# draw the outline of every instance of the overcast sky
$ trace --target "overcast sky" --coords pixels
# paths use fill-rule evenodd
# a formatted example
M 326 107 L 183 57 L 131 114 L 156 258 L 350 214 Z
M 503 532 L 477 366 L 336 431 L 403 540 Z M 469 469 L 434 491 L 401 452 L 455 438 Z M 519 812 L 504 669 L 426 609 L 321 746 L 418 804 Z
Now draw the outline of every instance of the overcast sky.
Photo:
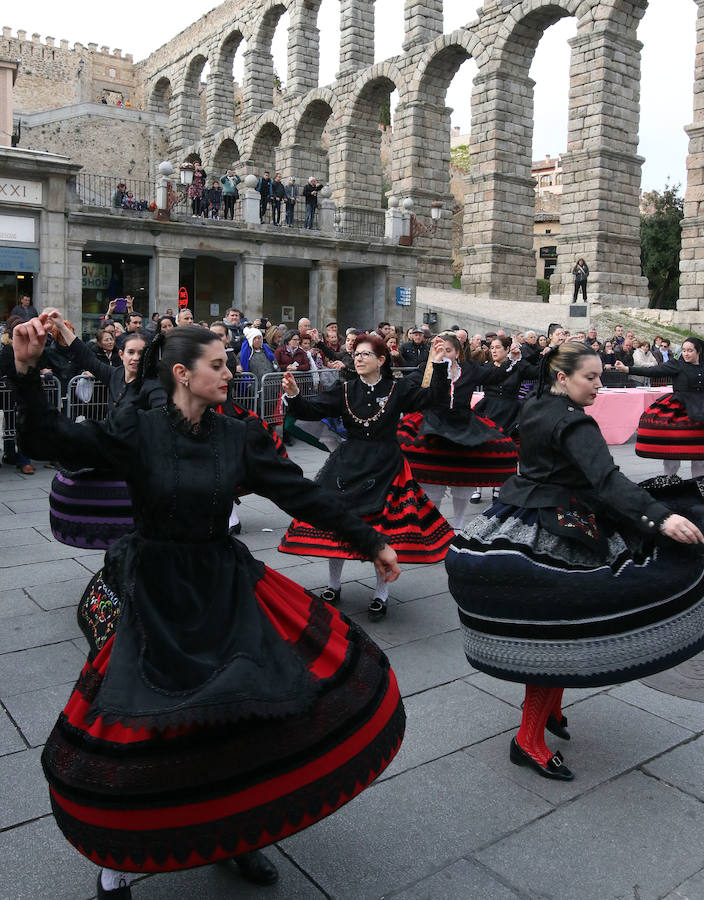
M 692 0 L 652 0 L 639 29 L 639 38 L 644 44 L 642 60 L 640 154 L 646 158 L 643 170 L 643 190 L 662 189 L 666 181 L 685 185 L 688 140 L 682 128 L 692 122 L 692 90 L 694 70 L 696 5 Z M 61 4 L 44 0 L 26 0 L 7 6 L 1 15 L 1 24 L 45 36 L 116 47 L 140 60 L 217 4 L 210 0 L 192 0 L 187 4 L 145 3 L 141 0 L 122 0 L 117 7 L 107 4 Z M 539 46 L 530 74 L 536 82 L 533 158 L 560 154 L 566 147 L 569 50 L 567 42 L 576 32 L 575 19 L 564 19 L 548 30 Z M 375 55 L 376 61 L 401 52 L 403 20 L 403 0 L 376 0 Z M 337 68 L 339 0 L 323 0 L 320 11 L 321 47 L 320 79 L 322 84 L 332 81 Z M 471 84 L 476 67 L 470 59 L 461 68 L 448 90 L 447 105 L 453 108 L 452 120 L 465 134 L 471 129 Z M 445 32 L 466 24 L 468 4 L 462 0 L 445 0 Z M 278 27 L 273 50 L 277 72 L 285 79 L 286 59 L 285 27 Z M 241 55 L 238 51 L 234 74 L 241 73 Z M 473 10 L 481 4 L 476 0 L 468 6 Z

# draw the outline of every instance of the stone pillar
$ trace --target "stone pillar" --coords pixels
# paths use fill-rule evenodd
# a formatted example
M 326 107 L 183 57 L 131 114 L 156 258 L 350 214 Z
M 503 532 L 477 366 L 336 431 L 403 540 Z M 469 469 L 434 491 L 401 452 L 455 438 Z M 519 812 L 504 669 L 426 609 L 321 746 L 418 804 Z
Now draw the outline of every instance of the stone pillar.
M 333 234 L 335 229 L 335 218 L 336 204 L 331 198 L 332 191 L 328 185 L 320 193 L 320 198 L 318 204 L 318 228 L 321 233 Z
M 274 74 L 273 61 L 270 50 L 257 47 L 250 47 L 244 53 L 244 74 L 242 90 L 242 106 L 243 116 L 258 115 L 271 108 L 273 103 L 273 78 Z
M 221 130 L 232 126 L 234 122 L 234 97 L 232 72 L 224 72 L 213 68 L 208 76 L 205 89 L 207 113 L 204 134 L 210 136 Z
M 149 298 L 151 309 L 164 310 L 168 308 L 178 309 L 178 296 L 180 284 L 180 251 L 156 247 L 154 253 L 152 266 L 154 270 L 154 296 Z
M 608 24 L 595 30 L 593 21 L 586 22 L 571 41 L 570 98 L 568 152 L 562 156 L 563 186 L 558 268 L 551 280 L 551 298 L 569 302 L 573 293 L 573 269 L 579 256 L 589 264 L 588 299 L 609 306 L 648 306 L 647 280 L 641 276 L 640 255 L 640 191 L 642 158 L 637 155 L 639 120 L 640 52 L 643 45 L 636 40 L 635 26 Z
M 417 278 L 415 273 L 402 268 L 390 268 L 387 274 L 385 290 L 386 307 L 384 313 L 384 318 L 396 325 L 400 325 L 404 332 L 416 322 L 416 296 Z M 411 306 L 396 306 L 396 297 L 397 287 L 410 287 L 412 295 Z
M 237 304 L 245 317 L 252 321 L 261 315 L 263 303 L 263 276 L 264 258 L 245 253 L 241 257 L 241 294 L 237 299 Z
M 260 215 L 260 192 L 255 189 L 259 179 L 254 175 L 249 173 L 245 178 L 243 182 L 244 186 L 241 192 L 241 201 L 243 208 L 243 218 L 245 223 L 258 225 L 261 224 Z
M 534 82 L 526 76 L 500 71 L 475 76 L 473 89 L 471 149 L 472 169 L 466 180 L 467 188 L 464 217 L 464 262 L 462 284 L 464 290 L 477 296 L 503 299 L 524 300 L 535 295 L 535 254 L 533 248 L 533 230 L 535 209 L 534 180 L 531 175 Z
M 313 261 L 313 264 L 309 272 L 309 293 L 308 316 L 313 326 L 322 332 L 324 325 L 319 314 L 319 270 L 317 265 L 317 261 Z
M 68 241 L 66 253 L 66 288 L 65 299 L 61 302 L 52 304 L 63 311 L 65 318 L 74 323 L 77 333 L 81 333 L 82 311 L 82 279 L 83 241 Z
M 185 87 L 173 94 L 170 112 L 169 137 L 170 145 L 178 156 L 185 148 L 199 141 L 200 137 L 201 105 L 197 94 Z
M 443 33 L 443 4 L 441 0 L 405 0 L 404 9 L 404 38 L 402 49 L 406 52 L 432 40 Z
M 336 77 L 340 78 L 349 75 L 373 65 L 374 59 L 374 9 L 373 0 L 340 0 L 340 51 L 339 70 Z
M 319 3 L 307 0 L 291 7 L 288 40 L 287 94 L 304 94 L 318 87 L 319 57 L 319 30 L 317 26 Z
M 317 300 L 316 319 L 311 321 L 318 321 L 323 328 L 326 322 L 336 321 L 338 316 L 338 275 L 339 265 L 337 260 L 319 260 L 314 262 L 314 269 L 317 273 Z
M 687 181 L 682 228 L 682 247 L 680 259 L 680 286 L 676 317 L 685 327 L 700 326 L 704 320 L 704 0 L 697 0 L 698 7 L 694 89 L 694 123 L 686 128 L 689 139 L 689 154 L 687 158 Z
M 39 236 L 40 274 L 37 297 L 35 289 L 35 304 L 38 309 L 48 306 L 55 306 L 60 309 L 64 308 L 69 298 L 73 310 L 81 310 L 81 296 L 80 290 L 76 306 L 67 293 L 67 219 L 65 214 L 66 200 L 66 176 L 51 175 L 44 186 L 44 207 L 38 221 Z M 76 325 L 80 328 L 80 314 Z
M 403 233 L 403 215 L 399 207 L 399 198 L 393 195 L 388 198 L 388 206 L 385 216 L 385 238 L 391 240 L 394 244 L 398 244 L 399 239 Z
M 339 187 L 338 205 L 380 209 L 381 205 L 382 173 L 380 153 L 381 133 L 377 127 L 357 124 L 350 124 L 335 129 L 330 139 L 330 182 Z

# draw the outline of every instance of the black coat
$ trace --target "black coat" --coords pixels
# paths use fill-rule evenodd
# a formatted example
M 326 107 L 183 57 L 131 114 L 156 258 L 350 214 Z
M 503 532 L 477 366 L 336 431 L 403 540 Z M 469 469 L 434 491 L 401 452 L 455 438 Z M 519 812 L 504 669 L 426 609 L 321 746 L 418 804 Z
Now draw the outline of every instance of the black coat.
M 425 341 L 418 345 L 411 341 L 407 341 L 402 344 L 399 349 L 403 362 L 404 366 L 411 367 L 421 366 L 426 364 L 429 356 L 429 347 Z
M 643 533 L 654 535 L 658 525 L 671 513 L 667 506 L 656 501 L 644 490 L 624 476 L 615 464 L 596 421 L 567 396 L 544 393 L 541 397 L 533 396 L 525 400 L 520 421 L 520 475 L 512 476 L 501 488 L 500 501 L 509 505 L 531 508 L 569 508 L 574 497 L 590 508 L 626 522 Z
M 483 381 L 484 387 L 484 397 L 474 408 L 475 413 L 487 417 L 500 427 L 506 434 L 510 434 L 517 428 L 521 407 L 519 400 L 519 393 L 523 382 L 533 380 L 538 377 L 538 366 L 521 359 L 514 363 L 507 361 L 498 367 L 491 363 L 486 363 Z M 497 368 L 503 371 L 506 377 L 501 381 L 492 381 L 487 377 L 490 371 Z

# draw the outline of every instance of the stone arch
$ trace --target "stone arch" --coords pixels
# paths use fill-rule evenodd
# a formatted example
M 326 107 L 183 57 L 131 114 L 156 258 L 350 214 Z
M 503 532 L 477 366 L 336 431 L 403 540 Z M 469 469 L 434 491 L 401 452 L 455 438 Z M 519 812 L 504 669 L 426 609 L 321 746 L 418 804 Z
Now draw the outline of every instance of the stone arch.
M 170 111 L 173 90 L 171 82 L 169 78 L 165 76 L 161 76 L 156 82 L 151 92 L 148 103 L 148 108 L 151 112 L 169 115 Z
M 214 59 L 207 86 L 208 100 L 208 119 L 210 130 L 215 131 L 228 127 L 239 118 L 240 109 L 236 109 L 236 102 L 232 69 L 235 57 L 241 46 L 247 44 L 250 36 L 250 31 L 244 24 L 237 22 L 231 24 L 214 53 Z M 242 86 L 238 88 L 241 95 Z
M 245 55 L 245 71 L 243 89 L 243 109 L 246 114 L 255 114 L 263 112 L 273 106 L 274 88 L 274 70 L 271 46 L 275 30 L 280 19 L 289 8 L 290 0 L 268 0 L 260 13 L 252 32 L 252 38 Z
M 182 79 L 175 93 L 174 103 L 172 107 L 172 142 L 176 147 L 181 149 L 199 142 L 204 131 L 203 124 L 204 99 L 200 93 L 200 80 L 201 74 L 208 60 L 207 51 L 200 47 L 192 53 L 183 69 Z
M 233 168 L 234 164 L 240 160 L 240 151 L 234 139 L 227 137 L 221 141 L 214 153 L 212 159 L 210 166 L 214 175 L 220 176 L 228 169 Z
M 249 170 L 255 174 L 261 175 L 266 170 L 270 171 L 272 178 L 276 170 L 277 162 L 277 151 L 282 139 L 282 132 L 280 126 L 270 119 L 261 124 L 254 135 L 248 156 Z
M 546 30 L 561 19 L 573 16 L 579 20 L 591 22 L 592 7 L 600 5 L 592 0 L 523 0 L 523 2 L 512 10 L 500 27 L 491 51 L 492 63 L 497 69 L 521 69 L 523 76 L 527 77 L 536 49 Z
M 448 35 L 442 35 L 426 48 L 417 67 L 415 76 L 411 84 L 410 97 L 421 101 L 438 99 L 444 103 L 444 95 L 452 80 L 463 63 L 472 57 L 480 68 L 485 64 L 488 58 L 488 53 L 478 37 L 467 29 L 458 29 Z
M 327 184 L 329 180 L 329 125 L 334 117 L 331 92 L 325 92 L 326 96 L 306 98 L 305 104 L 301 106 L 301 112 L 294 126 L 294 143 L 296 151 L 299 178 L 303 179 L 314 175 Z
M 405 78 L 399 69 L 392 62 L 384 61 L 369 68 L 358 78 L 350 92 L 348 110 L 342 121 L 341 125 L 349 125 L 356 121 L 360 115 L 365 116 L 370 115 L 370 106 L 384 98 L 395 90 L 399 90 L 400 102 L 404 102 L 407 88 Z M 373 114 L 376 115 L 376 109 Z

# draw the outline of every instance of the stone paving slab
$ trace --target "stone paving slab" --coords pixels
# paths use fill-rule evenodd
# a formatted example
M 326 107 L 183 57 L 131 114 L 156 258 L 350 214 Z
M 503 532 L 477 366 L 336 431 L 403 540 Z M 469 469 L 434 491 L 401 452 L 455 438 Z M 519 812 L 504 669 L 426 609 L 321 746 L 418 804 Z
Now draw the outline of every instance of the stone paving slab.
M 510 739 L 516 731 L 511 727 L 506 733 L 469 748 L 466 752 L 474 758 L 503 773 L 517 783 L 554 802 L 563 802 L 586 792 L 598 785 L 637 766 L 642 762 L 691 739 L 692 732 L 607 695 L 596 695 L 573 705 L 569 711 L 569 728 L 572 738 L 568 743 L 546 732 L 546 742 L 551 749 L 562 752 L 566 763 L 576 776 L 572 782 L 557 782 L 542 778 L 528 768 L 511 764 L 508 758 Z
M 23 590 L 17 588 L 12 590 L 0 592 L 0 619 L 10 618 L 16 616 L 20 616 L 38 612 L 39 608 Z
M 75 671 L 73 677 L 63 683 L 54 683 L 41 689 L 15 694 L 5 699 L 5 705 L 27 743 L 33 747 L 39 747 L 44 744 L 60 712 L 66 704 L 80 671 L 80 665 Z M 84 650 L 82 656 L 84 662 L 86 654 Z
M 704 895 L 704 869 L 681 884 L 664 898 L 662 900 L 700 900 Z
M 3 504 L 14 514 L 30 513 L 36 511 L 47 511 L 47 500 L 46 496 L 35 498 L 26 499 L 8 500 L 3 494 Z
M 65 558 L 58 560 L 28 564 L 0 570 L 0 591 L 20 587 L 28 587 L 41 584 L 52 584 L 58 581 L 63 581 L 83 575 L 87 569 L 74 559 Z
M 11 719 L 7 712 L 0 705 L 0 756 L 25 750 L 26 745 L 18 729 Z
M 37 528 L 22 528 L 15 531 L 4 530 L 0 539 L 0 543 L 4 549 L 12 547 L 20 547 L 28 545 L 47 548 L 49 545 L 49 541 L 46 536 L 42 534 L 41 530 Z
M 0 550 L 0 569 L 64 559 L 75 559 L 83 561 L 87 558 L 104 558 L 104 552 L 70 547 L 56 542 L 49 542 L 37 534 L 36 541 L 29 545 L 17 546 L 10 548 L 4 548 Z
M 282 848 L 336 900 L 370 900 L 396 891 L 436 872 L 477 848 L 510 833 L 550 811 L 552 807 L 535 794 L 510 783 L 498 773 L 469 759 L 465 753 L 459 752 L 374 785 L 334 815 L 282 843 Z
M 82 569 L 79 576 L 68 580 L 38 585 L 29 586 L 26 590 L 29 595 L 42 609 L 47 610 L 70 606 L 75 610 L 86 587 L 91 577 L 89 573 Z
M 610 695 L 661 717 L 690 730 L 699 731 L 704 731 L 704 702 L 680 698 L 654 689 L 640 682 L 632 682 L 610 690 Z
M 0 757 L 0 796 L 3 800 L 0 804 L 0 829 L 4 829 L 50 813 L 49 792 L 42 771 L 40 761 L 41 750 L 37 748 Z
M 704 801 L 704 769 L 701 764 L 702 754 L 704 754 L 704 737 L 700 737 L 676 748 L 664 754 L 649 762 L 643 767 L 645 771 L 656 776 L 665 782 L 675 786 L 684 792 Z
M 402 695 L 405 697 L 460 678 L 472 671 L 463 654 L 460 631 L 456 630 L 405 643 L 391 648 L 387 652 L 392 667 L 396 675 Z M 403 614 L 403 607 L 398 613 Z
M 389 585 L 389 595 L 403 602 L 411 601 L 447 592 L 447 576 L 443 562 L 427 566 L 401 565 L 401 576 L 394 582 Z M 374 579 L 363 577 L 363 581 L 373 587 L 375 583 Z
M 7 831 L 0 833 L 0 900 L 89 900 L 96 896 L 97 867 L 78 853 L 66 840 L 57 827 L 52 816 L 48 816 Z
M 360 623 L 375 640 L 379 638 L 394 646 L 417 640 L 422 637 L 453 631 L 459 632 L 459 622 L 456 604 L 449 593 L 445 593 L 422 597 L 409 602 L 399 604 L 397 608 L 390 608 L 386 617 L 378 622 L 372 623 L 364 620 L 360 617 Z
M 16 694 L 39 689 L 55 684 L 76 680 L 85 661 L 85 657 L 70 640 L 57 644 L 0 655 L 0 698 L 4 701 Z
M 478 852 L 475 856 L 509 884 L 522 887 L 528 897 L 561 900 L 658 900 L 704 866 L 704 848 L 701 841 L 704 825 L 704 808 L 699 802 L 677 790 L 639 772 L 633 772 L 607 784 Z
M 415 695 L 405 700 L 407 719 L 406 733 L 400 750 L 390 767 L 383 773 L 382 778 L 389 778 L 428 762 L 485 740 L 500 731 L 517 728 L 520 722 L 520 714 L 512 707 L 478 690 L 460 680 Z
M 519 895 L 501 883 L 482 866 L 473 860 L 461 859 L 413 885 L 406 886 L 401 891 L 387 894 L 385 900 L 475 900 L 487 900 L 519 900 Z
M 46 526 L 48 523 L 48 499 L 44 511 L 37 511 L 20 515 L 10 514 L 4 516 L 0 515 L 0 532 L 9 530 L 13 531 L 23 528 L 30 528 Z M 2 537 L 0 537 L 0 545 L 2 542 Z
M 466 677 L 466 681 L 476 687 L 489 693 L 518 708 L 522 705 L 525 694 L 524 685 L 518 683 L 500 680 L 482 672 L 476 671 Z M 563 696 L 563 708 L 566 709 L 587 697 L 606 692 L 608 688 L 596 687 L 595 688 L 575 689 L 570 688 L 565 690 Z
M 80 634 L 74 609 L 66 608 L 47 612 L 39 610 L 29 615 L 16 616 L 5 621 L 0 632 L 0 654 L 37 647 L 72 639 Z

